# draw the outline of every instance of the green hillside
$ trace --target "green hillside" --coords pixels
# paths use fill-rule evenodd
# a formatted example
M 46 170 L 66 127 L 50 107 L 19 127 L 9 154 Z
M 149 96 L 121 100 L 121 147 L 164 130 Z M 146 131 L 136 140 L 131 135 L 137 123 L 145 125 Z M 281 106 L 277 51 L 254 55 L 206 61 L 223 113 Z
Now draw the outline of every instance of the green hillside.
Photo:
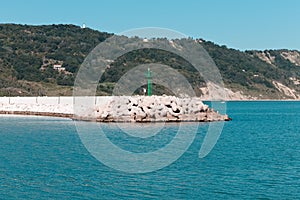
M 0 77 L 0 95 L 65 95 L 70 95 L 76 71 L 87 55 L 95 46 L 106 39 L 110 34 L 88 29 L 81 29 L 80 27 L 72 25 L 53 25 L 35 26 L 8 24 L 0 24 L 0 68 L 1 72 Z M 55 65 L 59 65 L 66 69 L 66 73 L 60 73 L 52 68 Z
M 96 31 L 88 28 L 83 28 L 72 25 L 52 25 L 34 26 L 10 24 L 0 24 L 0 96 L 28 96 L 45 95 L 49 96 L 58 95 L 72 95 L 72 86 L 78 69 L 85 58 L 94 47 L 101 42 L 113 35 L 108 33 Z M 201 44 L 213 59 L 220 70 L 222 76 L 226 87 L 233 92 L 239 92 L 245 96 L 263 99 L 271 98 L 273 99 L 296 98 L 300 97 L 300 82 L 298 81 L 300 74 L 300 52 L 292 50 L 241 51 L 218 45 L 198 38 L 197 42 Z M 183 74 L 192 85 L 198 95 L 204 94 L 201 88 L 205 87 L 205 82 L 186 61 L 175 55 L 158 50 L 149 49 L 145 49 L 126 54 L 117 59 L 105 72 L 98 86 L 98 95 L 110 95 L 114 85 L 124 73 L 136 65 L 146 63 L 161 63 L 173 67 Z M 158 85 L 154 85 L 153 91 L 157 94 L 170 93 L 169 91 Z

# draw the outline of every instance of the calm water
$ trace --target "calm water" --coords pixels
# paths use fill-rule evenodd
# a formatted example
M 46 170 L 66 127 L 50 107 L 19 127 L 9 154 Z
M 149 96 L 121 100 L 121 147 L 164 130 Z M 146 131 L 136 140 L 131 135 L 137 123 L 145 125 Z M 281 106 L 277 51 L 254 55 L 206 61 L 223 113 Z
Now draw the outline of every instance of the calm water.
M 22 117 L 16 117 L 0 116 L 0 199 L 159 199 L 300 199 L 300 102 L 229 102 L 228 107 L 228 113 L 234 120 L 226 123 L 222 134 L 212 152 L 203 159 L 198 159 L 198 152 L 204 137 L 203 129 L 207 128 L 207 124 L 202 124 L 193 143 L 183 156 L 170 166 L 154 172 L 143 174 L 128 174 L 111 169 L 102 164 L 89 154 L 81 142 L 72 121 L 54 118 Z M 165 135 L 158 136 L 157 142 L 146 142 L 139 146 L 155 150 L 153 143 L 160 145 L 173 137 L 177 124 L 170 124 L 165 127 Z M 111 131 L 110 139 L 119 145 L 124 145 L 124 137 L 115 136 L 119 132 L 112 127 L 108 127 Z M 132 148 L 139 148 L 135 143 Z

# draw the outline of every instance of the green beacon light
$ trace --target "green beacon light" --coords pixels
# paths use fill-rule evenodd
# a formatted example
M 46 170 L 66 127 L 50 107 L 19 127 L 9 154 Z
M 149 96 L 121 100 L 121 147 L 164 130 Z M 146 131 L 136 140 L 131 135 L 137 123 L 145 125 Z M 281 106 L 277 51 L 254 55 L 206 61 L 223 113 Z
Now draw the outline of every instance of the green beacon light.
M 151 80 L 152 78 L 152 74 L 150 70 L 150 69 L 149 67 L 146 75 L 147 79 L 147 88 L 148 96 L 151 96 L 152 90 Z

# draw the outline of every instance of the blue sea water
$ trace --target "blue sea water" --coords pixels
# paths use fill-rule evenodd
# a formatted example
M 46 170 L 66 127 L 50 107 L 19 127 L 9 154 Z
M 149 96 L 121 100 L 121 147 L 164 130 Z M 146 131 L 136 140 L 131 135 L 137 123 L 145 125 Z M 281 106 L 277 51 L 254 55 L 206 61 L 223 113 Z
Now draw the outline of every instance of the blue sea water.
M 200 124 L 194 141 L 184 154 L 172 164 L 162 169 L 153 172 L 141 174 L 131 174 L 115 170 L 104 165 L 92 156 L 83 145 L 78 135 L 73 121 L 65 119 L 41 117 L 22 117 L 0 116 L 0 199 L 300 199 L 300 102 L 227 102 L 227 112 L 233 120 L 225 123 L 222 133 L 217 143 L 208 156 L 200 159 L 198 154 L 208 123 Z M 133 151 L 139 152 L 145 149 L 154 150 L 169 142 L 178 128 L 176 124 L 169 124 L 164 127 L 164 134 L 157 135 L 158 139 L 152 138 L 151 142 L 140 143 L 136 138 L 131 146 L 126 143 L 128 139 L 124 135 L 120 136 L 119 131 L 112 125 L 106 125 L 110 132 L 108 137 L 118 145 Z

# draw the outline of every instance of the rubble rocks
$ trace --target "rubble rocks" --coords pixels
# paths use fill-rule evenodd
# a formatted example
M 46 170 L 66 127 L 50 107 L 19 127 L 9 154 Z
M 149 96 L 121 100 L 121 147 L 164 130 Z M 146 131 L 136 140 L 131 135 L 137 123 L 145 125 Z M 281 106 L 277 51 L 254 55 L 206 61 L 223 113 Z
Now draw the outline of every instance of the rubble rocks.
M 178 98 L 174 96 L 129 96 L 131 97 L 123 96 L 114 97 L 110 102 L 105 108 L 95 108 L 101 111 L 97 117 L 96 115 L 96 121 L 101 122 L 170 122 L 193 121 L 207 122 L 214 121 L 227 121 L 232 120 L 226 115 L 222 115 L 212 110 L 199 99 L 201 98 Z

